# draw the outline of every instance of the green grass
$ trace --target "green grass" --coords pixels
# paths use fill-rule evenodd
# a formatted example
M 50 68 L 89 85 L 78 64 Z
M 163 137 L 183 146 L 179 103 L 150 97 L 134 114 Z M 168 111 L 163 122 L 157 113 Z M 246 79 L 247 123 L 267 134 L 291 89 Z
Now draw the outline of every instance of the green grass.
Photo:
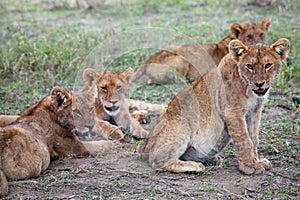
M 94 9 L 88 10 L 71 7 L 65 2 L 58 5 L 52 3 L 31 1 L 19 3 L 15 1 L 5 1 L 0 4 L 1 15 L 0 50 L 0 99 L 3 104 L 0 109 L 0 113 L 19 113 L 36 98 L 47 94 L 52 87 L 59 85 L 69 88 L 74 86 L 76 80 L 81 78 L 79 70 L 89 64 L 90 57 L 95 52 L 108 57 L 104 61 L 100 59 L 101 67 L 95 66 L 99 71 L 108 68 L 118 71 L 122 71 L 128 67 L 136 67 L 154 52 L 161 48 L 168 46 L 194 42 L 211 43 L 218 41 L 228 33 L 229 25 L 236 21 L 242 23 L 249 21 L 257 22 L 266 17 L 270 17 L 272 21 L 271 29 L 268 35 L 268 44 L 282 37 L 288 38 L 291 42 L 291 48 L 290 55 L 294 60 L 283 66 L 280 74 L 276 80 L 274 88 L 284 91 L 299 91 L 300 85 L 299 54 L 300 54 L 298 13 L 299 5 L 294 1 L 290 1 L 284 6 L 274 6 L 269 9 L 260 8 L 247 5 L 247 2 L 233 3 L 229 1 L 220 1 L 216 0 L 202 3 L 195 1 L 163 1 L 157 0 L 149 2 L 133 0 L 124 2 L 112 1 L 95 1 Z M 171 85 L 167 87 L 171 87 L 170 94 L 163 88 L 158 87 L 148 91 L 144 88 L 138 91 L 139 95 L 131 93 L 131 97 L 157 102 L 168 102 L 181 88 L 173 90 Z M 163 93 L 156 95 L 151 95 L 157 89 Z M 110 52 L 104 52 L 106 47 L 110 47 Z M 147 38 L 142 38 L 146 33 L 150 33 Z M 149 29 L 149 27 L 161 27 L 154 29 Z M 147 44 L 141 44 L 143 39 Z M 138 42 L 134 43 L 136 37 Z M 163 92 L 167 93 L 164 97 Z

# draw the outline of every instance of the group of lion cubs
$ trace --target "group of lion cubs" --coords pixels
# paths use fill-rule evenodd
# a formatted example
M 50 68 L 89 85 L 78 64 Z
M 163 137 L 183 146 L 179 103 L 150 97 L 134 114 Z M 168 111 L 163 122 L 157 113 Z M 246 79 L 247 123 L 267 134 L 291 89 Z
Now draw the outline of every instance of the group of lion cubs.
M 122 139 L 125 132 L 136 138 L 147 138 L 140 151 L 142 157 L 148 160 L 154 169 L 176 172 L 201 172 L 205 170 L 203 163 L 216 157 L 232 139 L 235 152 L 238 159 L 239 169 L 246 174 L 261 173 L 271 168 L 271 163 L 266 159 L 260 159 L 257 150 L 259 141 L 258 136 L 261 112 L 263 105 L 267 98 L 270 86 L 274 78 L 279 72 L 280 67 L 287 56 L 290 46 L 288 39 L 280 39 L 270 46 L 264 44 L 271 20 L 265 17 L 260 23 L 232 24 L 230 28 L 230 34 L 216 44 L 205 45 L 201 44 L 191 44 L 163 50 L 153 55 L 134 72 L 131 68 L 120 74 L 110 71 L 99 73 L 91 69 L 85 69 L 83 76 L 85 84 L 81 90 L 71 93 L 59 87 L 54 88 L 49 95 L 23 112 L 20 116 L 0 116 L 0 196 L 8 195 L 8 185 L 7 181 L 25 179 L 38 176 L 49 166 L 50 160 L 61 157 L 72 156 L 80 157 L 94 155 L 105 151 L 116 144 L 112 139 Z M 126 99 L 125 92 L 131 80 L 135 80 L 144 75 L 149 76 L 149 83 L 163 84 L 173 78 L 170 72 L 174 69 L 192 83 L 179 92 L 167 106 L 149 104 Z M 132 109 L 143 109 L 163 112 L 161 117 L 150 133 L 143 129 L 138 121 L 139 114 L 128 112 Z M 109 140 L 93 141 L 81 141 L 76 135 L 84 133 L 95 133 L 104 135 Z

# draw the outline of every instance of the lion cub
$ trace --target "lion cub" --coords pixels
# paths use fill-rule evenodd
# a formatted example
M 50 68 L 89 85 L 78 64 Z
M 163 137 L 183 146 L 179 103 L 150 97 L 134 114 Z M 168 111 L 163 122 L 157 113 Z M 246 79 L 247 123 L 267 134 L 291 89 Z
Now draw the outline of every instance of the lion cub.
M 83 71 L 84 86 L 80 90 L 72 92 L 73 100 L 72 107 L 74 118 L 74 123 L 77 130 L 77 134 L 81 137 L 88 137 L 92 135 L 97 135 L 100 133 L 95 131 L 100 131 L 94 128 L 95 123 L 94 116 L 94 104 L 97 97 L 97 78 L 99 74 L 92 69 L 88 68 Z M 153 104 L 142 101 L 130 99 L 126 99 L 129 105 L 129 111 L 131 116 L 140 122 L 144 122 L 148 111 L 156 112 L 162 114 L 166 110 L 166 105 L 157 104 Z M 0 115 L 0 127 L 8 125 L 16 120 L 20 115 Z M 117 129 L 119 133 L 121 134 L 121 130 Z
M 204 75 L 206 73 L 213 67 L 218 65 L 220 61 L 228 52 L 228 45 L 231 40 L 235 39 L 239 39 L 246 45 L 250 45 L 265 42 L 266 34 L 272 21 L 268 18 L 264 18 L 261 22 L 257 24 L 249 22 L 243 25 L 234 22 L 230 27 L 231 33 L 224 38 L 217 44 L 188 44 L 177 47 L 159 51 L 159 52 L 153 55 L 139 67 L 137 68 L 132 81 L 135 81 L 143 75 L 147 75 L 149 77 L 148 84 L 162 84 L 170 82 L 170 80 L 175 80 L 177 75 L 178 74 L 186 78 L 191 82 L 197 79 L 200 75 Z
M 80 91 L 74 92 L 75 106 L 73 106 L 73 111 L 75 115 L 75 119 L 76 125 L 78 124 L 81 131 L 82 135 L 90 135 L 86 133 L 99 134 L 92 131 L 94 126 L 94 103 L 97 96 L 97 78 L 99 74 L 94 70 L 90 68 L 86 68 L 83 73 L 83 77 L 85 81 L 85 85 L 83 87 Z M 160 104 L 153 104 L 142 101 L 130 99 L 127 98 L 126 100 L 128 103 L 130 116 L 140 122 L 144 122 L 147 116 L 148 111 L 155 112 L 160 114 L 164 113 L 166 109 L 166 105 Z M 1 123 L 1 114 L 0 116 L 0 125 Z M 84 128 L 87 131 L 83 131 Z
M 129 112 L 129 107 L 127 99 L 125 98 L 125 94 L 130 81 L 134 71 L 130 68 L 123 72 L 124 73 L 118 74 L 113 71 L 106 71 L 102 73 L 98 73 L 90 69 L 86 69 L 94 72 L 89 74 L 91 74 L 97 82 L 97 93 L 98 95 L 95 101 L 95 125 L 92 132 L 102 133 L 105 137 L 115 139 L 120 139 L 124 137 L 123 131 L 127 132 L 131 135 L 136 138 L 143 138 L 147 137 L 148 133 L 146 130 L 144 130 L 137 120 L 132 117 Z
M 50 94 L 44 98 L 38 103 L 29 108 L 15 121 L 11 124 L 4 127 L 0 127 L 0 196 L 4 196 L 8 194 L 8 185 L 7 181 L 25 179 L 39 176 L 49 166 L 50 160 L 59 157 L 75 156 L 80 157 L 94 155 L 110 148 L 114 143 L 110 141 L 103 141 L 81 142 L 74 133 L 76 131 L 73 120 L 72 103 L 72 94 L 59 87 L 55 87 Z
M 267 98 L 272 81 L 279 72 L 282 61 L 286 59 L 290 46 L 288 39 L 280 39 L 270 46 L 259 44 L 247 47 L 239 40 L 230 41 L 229 48 L 230 53 L 223 58 L 218 67 L 214 69 L 188 86 L 177 95 L 169 104 L 165 114 L 151 132 L 141 151 L 153 167 L 159 170 L 164 170 L 176 172 L 187 172 L 191 171 L 198 172 L 204 171 L 205 167 L 202 163 L 215 157 L 224 149 L 231 139 L 233 140 L 234 149 L 239 163 L 239 169 L 246 174 L 258 173 L 262 173 L 266 170 L 271 168 L 271 163 L 266 159 L 259 159 L 257 150 L 259 141 L 258 136 L 262 107 Z

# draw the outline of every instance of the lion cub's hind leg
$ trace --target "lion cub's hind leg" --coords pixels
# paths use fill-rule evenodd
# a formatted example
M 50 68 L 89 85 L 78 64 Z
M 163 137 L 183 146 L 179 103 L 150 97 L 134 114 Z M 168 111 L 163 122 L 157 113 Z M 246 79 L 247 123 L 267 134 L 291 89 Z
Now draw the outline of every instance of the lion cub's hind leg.
M 0 170 L 0 197 L 5 196 L 8 194 L 8 183 L 6 177 L 1 169 Z
M 50 161 L 50 157 L 47 146 L 35 139 L 32 135 L 20 132 L 16 133 L 7 131 L 6 133 L 11 139 L 5 139 L 1 142 L 10 141 L 9 146 L 8 146 L 2 150 L 1 155 L 2 159 L 1 160 L 2 170 L 6 176 L 7 180 L 17 180 L 26 179 L 32 177 L 36 177 L 40 175 L 42 171 L 44 171 L 49 165 Z M 16 131 L 16 129 L 13 130 Z
M 144 152 L 145 153 L 149 152 L 149 161 L 153 166 L 155 168 L 159 170 L 166 171 L 177 172 L 175 173 L 184 172 L 201 172 L 205 170 L 204 165 L 200 162 L 192 161 L 194 157 L 186 161 L 179 159 L 186 153 L 188 148 L 191 141 L 189 134 L 185 134 L 191 132 L 189 128 L 183 124 L 180 123 L 176 120 L 171 120 L 164 126 L 160 133 L 152 137 L 150 136 L 145 147 Z

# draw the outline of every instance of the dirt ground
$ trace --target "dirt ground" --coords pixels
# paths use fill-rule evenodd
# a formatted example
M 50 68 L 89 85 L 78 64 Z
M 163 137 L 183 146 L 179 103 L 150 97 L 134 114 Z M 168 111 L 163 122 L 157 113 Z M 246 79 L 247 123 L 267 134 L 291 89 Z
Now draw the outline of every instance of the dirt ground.
M 118 147 L 103 155 L 99 155 L 94 158 L 87 158 L 77 159 L 71 158 L 53 161 L 48 169 L 39 177 L 35 179 L 11 182 L 9 184 L 9 194 L 6 199 L 264 199 L 273 195 L 277 199 L 300 199 L 299 189 L 300 185 L 299 160 L 299 153 L 292 154 L 286 150 L 279 150 L 273 147 L 276 151 L 272 153 L 263 148 L 265 144 L 271 145 L 271 140 L 266 139 L 268 132 L 263 130 L 268 127 L 268 121 L 288 115 L 297 120 L 297 113 L 286 106 L 279 105 L 264 109 L 262 123 L 260 149 L 260 155 L 268 158 L 273 163 L 273 169 L 262 175 L 244 175 L 237 169 L 237 162 L 230 144 L 217 161 L 206 164 L 206 171 L 203 173 L 187 173 L 181 174 L 166 172 L 157 172 L 141 159 L 137 151 L 138 145 L 141 145 L 142 141 L 138 141 L 128 138 Z M 286 141 L 299 140 L 297 136 L 293 138 L 286 138 Z M 157 116 L 151 116 L 153 124 Z M 276 101 L 276 96 L 269 101 Z M 149 129 L 152 124 L 144 126 Z M 300 150 L 298 145 L 295 150 Z

